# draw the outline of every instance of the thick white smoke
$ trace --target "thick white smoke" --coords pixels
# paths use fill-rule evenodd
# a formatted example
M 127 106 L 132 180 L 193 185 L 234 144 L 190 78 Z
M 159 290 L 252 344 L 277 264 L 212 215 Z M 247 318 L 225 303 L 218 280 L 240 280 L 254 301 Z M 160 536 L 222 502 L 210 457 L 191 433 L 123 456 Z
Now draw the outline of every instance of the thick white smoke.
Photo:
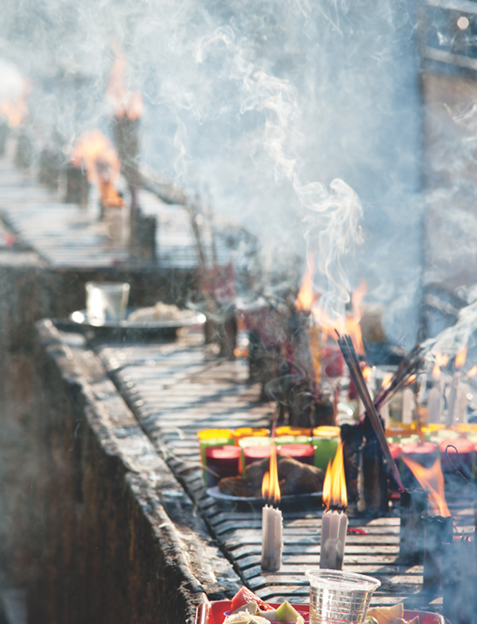
M 36 126 L 60 129 L 69 144 L 86 128 L 109 125 L 104 93 L 113 57 L 113 41 L 120 40 L 130 64 L 129 87 L 141 90 L 146 104 L 143 127 L 143 158 L 153 168 L 173 178 L 192 193 L 208 184 L 214 208 L 243 222 L 262 240 L 267 264 L 285 272 L 305 257 L 304 233 L 309 249 L 319 249 L 319 269 L 328 276 L 318 284 L 327 294 L 328 307 L 339 308 L 363 276 L 368 281 L 370 298 L 383 302 L 387 310 L 386 325 L 390 339 L 413 342 L 417 327 L 417 295 L 421 272 L 419 180 L 420 111 L 417 52 L 414 39 L 416 19 L 405 0 L 386 0 L 378 4 L 369 0 L 316 1 L 262 0 L 154 2 L 125 0 L 69 2 L 48 0 L 40 5 L 34 0 L 5 0 L 5 18 L 0 28 L 0 52 L 33 78 Z M 361 209 L 357 196 L 362 204 L 364 244 L 352 255 L 345 254 L 359 236 L 357 224 Z

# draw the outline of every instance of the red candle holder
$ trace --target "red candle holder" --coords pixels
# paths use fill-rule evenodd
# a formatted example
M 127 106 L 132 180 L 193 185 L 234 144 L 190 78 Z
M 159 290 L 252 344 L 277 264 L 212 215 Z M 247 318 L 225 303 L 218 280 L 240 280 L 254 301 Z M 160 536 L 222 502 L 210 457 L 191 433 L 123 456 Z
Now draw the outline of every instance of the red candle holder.
M 315 451 L 313 446 L 309 444 L 287 444 L 282 446 L 278 448 L 278 453 L 283 456 L 287 456 L 292 458 L 305 464 L 314 465 L 314 461 Z
M 243 454 L 245 462 L 245 466 L 247 466 L 254 462 L 260 461 L 271 456 L 271 452 L 272 446 L 268 445 L 266 446 L 248 446 L 243 448 Z
M 212 487 L 218 484 L 219 480 L 225 477 L 239 476 L 239 462 L 241 454 L 240 447 L 228 445 L 219 447 L 207 447 L 205 451 L 206 459 L 206 482 L 208 487 Z

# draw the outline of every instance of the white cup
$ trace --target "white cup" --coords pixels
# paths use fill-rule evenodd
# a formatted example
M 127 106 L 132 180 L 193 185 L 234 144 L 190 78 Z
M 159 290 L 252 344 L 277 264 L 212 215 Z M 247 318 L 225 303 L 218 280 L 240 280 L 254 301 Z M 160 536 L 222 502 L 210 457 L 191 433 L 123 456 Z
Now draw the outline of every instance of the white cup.
M 101 325 L 108 321 L 120 321 L 125 318 L 130 288 L 129 283 L 99 282 L 87 282 L 85 286 L 86 292 L 86 304 L 88 320 L 92 325 Z

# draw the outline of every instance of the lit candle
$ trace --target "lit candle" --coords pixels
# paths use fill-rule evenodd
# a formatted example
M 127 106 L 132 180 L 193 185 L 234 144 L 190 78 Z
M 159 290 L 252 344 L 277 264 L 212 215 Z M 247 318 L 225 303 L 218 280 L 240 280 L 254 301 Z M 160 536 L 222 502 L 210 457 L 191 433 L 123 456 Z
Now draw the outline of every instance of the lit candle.
M 280 510 L 266 504 L 262 509 L 262 548 L 261 565 L 263 570 L 268 571 L 276 571 L 281 568 L 282 545 L 282 514 Z M 271 444 L 272 450 L 270 457 L 270 468 L 269 472 L 265 473 L 262 484 L 262 495 L 265 500 L 274 500 L 276 505 L 280 500 L 280 491 L 278 477 L 276 450 L 275 444 Z
M 345 511 L 347 503 L 347 497 L 344 471 L 342 442 L 340 443 L 337 450 L 333 463 L 328 465 L 323 488 L 323 502 L 327 508 L 322 517 L 321 540 L 320 568 L 337 569 L 342 570 L 348 520 Z
M 434 381 L 433 386 L 428 393 L 427 405 L 428 411 L 428 424 L 439 424 L 441 421 L 441 416 L 443 405 L 443 393 L 441 371 L 441 366 L 446 366 L 448 359 L 444 354 L 438 353 L 435 360 L 435 364 L 432 372 L 432 376 Z
M 440 383 L 438 383 L 431 388 L 428 393 L 427 407 L 428 409 L 428 424 L 438 424 L 441 422 L 442 402 L 442 393 Z
M 460 392 L 461 376 L 460 370 L 465 363 L 467 351 L 467 347 L 465 347 L 456 355 L 454 363 L 455 370 L 449 390 L 447 397 L 448 403 L 447 425 L 450 426 L 454 424 L 456 406 L 461 394 Z
M 411 424 L 413 420 L 413 414 L 415 407 L 415 403 L 414 394 L 413 390 L 409 387 L 405 387 L 403 391 L 402 402 L 402 423 L 407 424 Z
M 459 424 L 463 424 L 467 423 L 468 396 L 470 392 L 470 388 L 469 384 L 465 383 L 460 383 L 459 389 L 456 400 L 455 409 L 454 407 L 453 425 Z

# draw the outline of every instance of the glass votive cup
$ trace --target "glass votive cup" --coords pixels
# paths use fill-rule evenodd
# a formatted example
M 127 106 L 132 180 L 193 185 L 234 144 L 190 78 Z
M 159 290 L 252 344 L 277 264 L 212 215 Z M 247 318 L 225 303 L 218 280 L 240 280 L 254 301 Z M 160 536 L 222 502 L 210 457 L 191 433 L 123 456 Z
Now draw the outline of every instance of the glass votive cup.
M 212 446 L 216 447 L 235 444 L 232 431 L 228 429 L 218 429 L 207 429 L 199 431 L 198 435 L 201 457 L 201 465 L 204 470 L 205 466 L 205 451 L 207 447 Z M 204 479 L 205 477 L 205 471 L 204 473 Z
M 212 487 L 217 485 L 222 478 L 227 477 L 239 476 L 239 464 L 241 452 L 240 448 L 234 445 L 225 445 L 220 447 L 210 446 L 205 449 L 206 463 L 205 471 L 206 473 L 206 481 L 207 487 Z
M 241 427 L 243 428 L 238 428 L 233 431 L 233 436 L 236 444 L 238 445 L 240 440 L 244 438 L 255 437 L 270 437 L 270 430 L 266 428 Z
M 280 446 L 292 444 L 311 444 L 311 437 L 303 435 L 299 435 L 295 436 L 291 435 L 284 435 L 274 438 L 274 440 L 276 445 Z
M 243 459 L 244 473 L 246 473 L 246 469 L 249 464 L 256 462 L 261 461 L 271 456 L 271 452 L 272 446 L 270 445 L 266 446 L 262 445 L 263 446 L 248 446 L 242 449 Z
M 129 283 L 99 282 L 88 282 L 85 284 L 86 296 L 86 306 L 88 321 L 93 325 L 101 325 L 108 321 L 120 321 L 125 319 L 130 287 Z
M 292 458 L 305 464 L 312 465 L 314 464 L 315 448 L 310 444 L 286 444 L 278 448 L 278 453 L 283 456 L 287 456 Z
M 380 581 L 368 576 L 335 570 L 324 569 L 306 571 L 305 574 L 310 583 L 310 624 L 362 624 L 365 619 L 373 592 L 381 585 Z
M 304 436 L 311 437 L 311 428 L 300 427 L 292 426 L 282 426 L 276 428 L 275 433 L 275 437 L 286 436 Z
M 312 444 L 314 449 L 314 464 L 316 467 L 326 471 L 329 462 L 334 459 L 338 446 L 339 440 L 336 438 L 324 438 L 320 437 L 318 438 L 314 437 L 312 440 Z

